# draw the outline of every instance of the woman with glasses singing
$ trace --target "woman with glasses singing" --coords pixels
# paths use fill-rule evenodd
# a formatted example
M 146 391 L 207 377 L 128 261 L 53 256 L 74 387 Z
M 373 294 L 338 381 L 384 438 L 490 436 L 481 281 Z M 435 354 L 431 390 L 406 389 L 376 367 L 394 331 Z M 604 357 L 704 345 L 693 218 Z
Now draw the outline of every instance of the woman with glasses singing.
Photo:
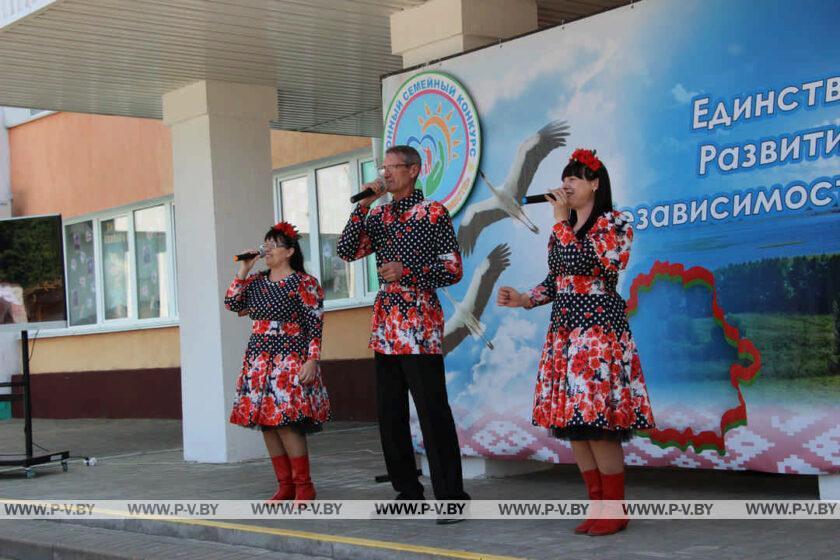
M 268 270 L 249 275 L 259 256 L 241 262 L 236 277 L 227 291 L 224 302 L 227 309 L 252 318 L 251 335 L 244 358 L 242 369 L 236 383 L 236 395 L 230 422 L 242 426 L 261 430 L 272 462 L 279 486 L 271 501 L 294 499 L 298 502 L 313 500 L 316 494 L 311 478 L 306 435 L 320 430 L 330 416 L 329 399 L 321 378 L 319 364 L 322 331 L 323 291 L 317 280 L 305 272 L 297 230 L 288 222 L 279 222 L 266 233 L 262 247 Z

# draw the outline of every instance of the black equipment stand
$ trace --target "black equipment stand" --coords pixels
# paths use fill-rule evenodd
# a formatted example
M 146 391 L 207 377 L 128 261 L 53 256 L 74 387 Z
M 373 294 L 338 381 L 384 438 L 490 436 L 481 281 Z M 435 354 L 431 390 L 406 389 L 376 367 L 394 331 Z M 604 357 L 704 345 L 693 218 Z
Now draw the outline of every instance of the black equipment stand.
M 44 455 L 34 455 L 33 448 L 31 402 L 31 394 L 29 362 L 28 330 L 21 330 L 22 376 L 23 380 L 19 382 L 6 382 L 0 383 L 0 387 L 22 387 L 22 393 L 0 395 L 0 401 L 10 402 L 23 400 L 24 418 L 25 455 L 15 456 L 0 456 L 0 466 L 16 466 L 23 467 L 27 478 L 32 478 L 36 475 L 32 466 L 45 464 L 60 461 L 63 471 L 68 471 L 69 451 L 54 452 Z

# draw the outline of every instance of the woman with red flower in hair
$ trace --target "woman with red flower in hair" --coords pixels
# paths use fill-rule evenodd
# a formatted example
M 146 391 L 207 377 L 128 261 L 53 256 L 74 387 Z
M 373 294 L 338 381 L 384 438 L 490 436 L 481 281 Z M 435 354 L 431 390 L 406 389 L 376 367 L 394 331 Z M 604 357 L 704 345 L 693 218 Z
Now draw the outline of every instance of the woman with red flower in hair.
M 315 498 L 315 490 L 311 480 L 306 434 L 319 431 L 330 416 L 329 398 L 321 379 L 319 365 L 322 330 L 323 290 L 315 278 L 306 274 L 297 232 L 291 224 L 280 222 L 266 233 L 262 247 L 268 270 L 248 275 L 259 257 L 242 261 L 236 276 L 225 296 L 225 306 L 232 311 L 252 318 L 251 335 L 236 386 L 236 396 L 230 421 L 235 424 L 261 430 L 279 485 L 271 500 L 286 500 L 307 501 Z
M 533 424 L 550 429 L 555 437 L 569 440 L 591 500 L 624 500 L 624 462 L 622 442 L 629 440 L 635 430 L 647 430 L 655 426 L 636 346 L 629 329 L 625 302 L 616 290 L 619 272 L 625 269 L 628 261 L 633 232 L 626 218 L 613 209 L 610 180 L 607 170 L 594 151 L 578 149 L 562 172 L 563 185 L 546 196 L 553 208 L 555 223 L 548 246 L 549 273 L 544 281 L 524 294 L 510 287 L 500 287 L 497 302 L 500 306 L 532 308 L 552 302 L 551 321 L 539 366 L 533 410 Z M 611 534 L 626 528 L 627 518 L 621 513 L 597 509 L 598 501 L 592 511 L 602 512 L 586 519 L 574 531 L 595 536 Z

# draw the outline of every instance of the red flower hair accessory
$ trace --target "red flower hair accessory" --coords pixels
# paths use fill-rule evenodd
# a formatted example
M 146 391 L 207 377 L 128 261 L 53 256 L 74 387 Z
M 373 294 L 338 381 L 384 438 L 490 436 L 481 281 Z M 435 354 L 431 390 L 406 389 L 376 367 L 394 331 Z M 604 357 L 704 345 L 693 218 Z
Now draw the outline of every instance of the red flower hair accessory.
M 591 171 L 596 172 L 602 167 L 602 162 L 595 156 L 596 150 L 580 149 L 575 150 L 570 158 L 570 161 L 575 161 L 583 164 L 591 170 Z
M 280 233 L 285 237 L 293 241 L 297 240 L 298 234 L 296 230 L 293 225 L 287 222 L 283 221 L 276 224 L 272 227 L 273 230 Z

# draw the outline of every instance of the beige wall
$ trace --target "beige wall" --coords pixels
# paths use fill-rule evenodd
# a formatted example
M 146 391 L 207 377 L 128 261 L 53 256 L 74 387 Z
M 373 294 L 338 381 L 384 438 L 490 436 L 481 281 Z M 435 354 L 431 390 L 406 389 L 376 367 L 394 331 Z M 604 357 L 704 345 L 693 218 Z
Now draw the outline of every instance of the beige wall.
M 352 359 L 373 358 L 373 352 L 367 346 L 369 338 L 372 307 L 359 308 L 333 311 L 325 313 L 322 352 L 322 360 Z
M 61 372 L 144 369 L 149 368 L 168 368 L 180 366 L 179 333 L 177 326 L 131 331 L 37 339 L 30 366 L 32 374 Z M 373 354 L 367 347 L 371 311 L 369 307 L 326 312 L 324 322 L 322 360 L 355 359 L 371 358 Z M 241 328 L 246 329 L 247 325 L 244 320 Z
M 37 339 L 34 343 L 34 349 L 30 338 L 30 352 L 32 356 L 30 367 L 32 373 L 115 370 L 180 367 L 178 327 L 162 328 L 99 334 Z
M 68 113 L 57 113 L 10 129 L 10 144 L 14 215 L 60 213 L 67 218 L 107 209 L 172 193 L 171 134 L 160 121 Z M 180 362 L 178 327 L 39 339 L 30 369 L 34 373 L 179 367 Z M 370 147 L 370 138 L 303 133 L 272 130 L 271 135 L 272 167 L 278 169 Z M 373 355 L 367 347 L 371 309 L 366 308 L 326 312 L 322 358 L 326 360 L 367 358 Z
M 172 151 L 169 131 L 160 121 L 120 117 L 100 116 L 71 113 L 58 113 L 9 129 L 13 214 L 18 216 L 57 213 L 67 218 L 172 194 Z
M 172 194 L 171 132 L 160 121 L 73 113 L 57 113 L 13 128 L 9 130 L 13 203 L 13 216 L 59 213 L 68 218 Z M 278 169 L 370 147 L 370 138 L 271 130 L 272 168 Z
M 115 370 L 180 367 L 179 334 L 177 326 L 142 330 L 38 339 L 35 343 L 35 349 L 30 366 L 33 374 L 41 373 L 101 370 Z M 367 348 L 371 307 L 332 311 L 325 313 L 322 355 L 323 360 L 372 358 L 372 351 Z M 243 330 L 248 327 L 243 320 Z
M 275 170 L 361 149 L 371 149 L 371 138 L 294 132 L 272 130 L 271 136 L 272 154 L 272 165 Z

